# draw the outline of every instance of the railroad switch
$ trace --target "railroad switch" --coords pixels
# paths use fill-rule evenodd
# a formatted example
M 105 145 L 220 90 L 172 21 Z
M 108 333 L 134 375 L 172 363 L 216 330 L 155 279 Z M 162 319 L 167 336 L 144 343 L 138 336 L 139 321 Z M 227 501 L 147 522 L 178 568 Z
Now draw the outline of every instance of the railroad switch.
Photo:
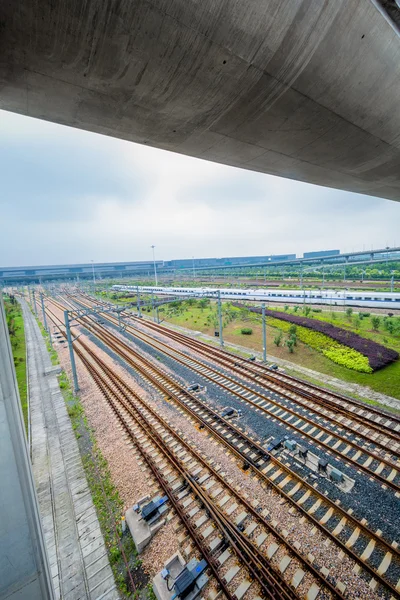
M 199 384 L 197 383 L 195 383 L 189 386 L 188 386 L 187 390 L 190 391 L 199 391 L 201 389 Z
M 300 445 L 298 445 L 298 451 L 299 457 L 305 461 L 307 460 L 308 449 L 307 449 Z
M 207 567 L 207 562 L 204 560 L 197 562 L 195 559 L 186 565 L 176 580 L 174 584 L 174 591 L 177 597 L 182 599 L 187 597 L 189 593 L 193 591 L 196 586 L 196 581 L 205 570 Z
M 318 471 L 326 474 L 327 473 L 328 461 L 325 459 L 319 459 L 318 464 Z
M 160 518 L 161 514 L 167 510 L 166 504 L 168 500 L 167 495 L 161 498 L 157 497 L 156 498 L 140 508 L 138 507 L 136 512 L 140 512 L 143 519 L 150 524 L 152 521 L 153 523 L 156 518 Z
M 267 452 L 277 451 L 282 445 L 283 443 L 287 438 L 284 438 L 280 439 L 274 440 L 270 442 L 269 443 L 267 447 Z
M 126 511 L 125 518 L 139 555 L 144 549 L 156 533 L 165 523 L 165 517 L 169 509 L 168 500 L 167 496 L 162 497 L 158 496 L 151 498 L 147 495 L 139 500 L 135 505 Z
M 242 412 L 240 409 L 236 409 L 231 407 L 226 407 L 221 411 L 221 416 L 226 419 L 236 418 L 240 418 L 242 416 Z
M 164 564 L 164 568 L 153 578 L 153 588 L 158 599 L 161 600 L 173 600 L 177 599 L 186 600 L 193 600 L 197 597 L 208 582 L 208 578 L 205 572 L 208 567 L 208 563 L 204 559 L 200 561 L 193 557 L 186 565 L 180 553 L 174 555 Z

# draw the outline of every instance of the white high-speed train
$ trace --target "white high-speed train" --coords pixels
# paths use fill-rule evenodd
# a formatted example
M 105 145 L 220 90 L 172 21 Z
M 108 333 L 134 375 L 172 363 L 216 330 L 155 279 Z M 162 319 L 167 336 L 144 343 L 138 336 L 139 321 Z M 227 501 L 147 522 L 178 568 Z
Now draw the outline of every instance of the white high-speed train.
M 204 287 L 198 288 L 153 287 L 139 286 L 139 293 L 153 293 L 159 295 L 194 296 L 217 297 L 219 290 L 222 300 L 252 300 L 268 302 L 290 303 L 323 304 L 334 306 L 351 306 L 394 309 L 400 309 L 400 293 L 394 293 L 369 291 L 355 292 L 357 291 L 310 290 L 257 289 L 213 288 Z M 138 286 L 113 285 L 112 290 L 137 293 Z

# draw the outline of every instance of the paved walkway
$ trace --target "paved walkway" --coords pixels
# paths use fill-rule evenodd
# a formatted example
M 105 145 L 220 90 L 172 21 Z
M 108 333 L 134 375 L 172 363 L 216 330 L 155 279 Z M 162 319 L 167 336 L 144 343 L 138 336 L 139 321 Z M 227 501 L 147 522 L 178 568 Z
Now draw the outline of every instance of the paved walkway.
M 31 455 L 42 522 L 56 598 L 64 600 L 114 600 L 119 598 L 97 517 L 84 472 L 77 443 L 56 376 L 60 368 L 52 366 L 41 332 L 25 301 L 22 300 L 28 355 L 28 372 L 31 432 Z

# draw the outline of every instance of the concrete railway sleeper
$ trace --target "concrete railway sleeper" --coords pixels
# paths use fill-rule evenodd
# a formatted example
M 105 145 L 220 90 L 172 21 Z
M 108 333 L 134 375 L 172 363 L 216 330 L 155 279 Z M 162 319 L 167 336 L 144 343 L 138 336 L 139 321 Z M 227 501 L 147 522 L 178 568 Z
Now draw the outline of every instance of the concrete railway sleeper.
M 81 341 L 81 344 L 111 383 L 114 397 L 137 422 L 163 453 L 169 462 L 173 462 L 175 468 L 179 468 L 179 473 L 187 484 L 186 491 L 180 493 L 179 501 L 185 499 L 185 508 L 188 509 L 195 501 L 189 503 L 189 487 L 207 509 L 211 509 L 218 517 L 218 525 L 222 524 L 224 536 L 228 528 L 230 539 L 239 537 L 245 545 L 244 555 L 248 552 L 268 571 L 268 585 L 278 589 L 278 594 L 270 592 L 269 596 L 273 598 L 290 598 L 295 597 L 291 588 L 285 581 L 281 572 L 275 572 L 268 559 L 268 550 L 275 553 L 278 548 L 275 542 L 269 543 L 266 556 L 259 548 L 255 539 L 260 536 L 265 537 L 265 529 L 283 546 L 325 586 L 329 589 L 334 598 L 343 598 L 342 594 L 304 557 L 284 539 L 282 535 L 246 500 L 238 492 L 197 450 L 146 403 L 117 375 L 102 361 Z M 197 511 L 195 529 L 210 528 L 210 523 Z M 226 491 L 237 506 L 234 512 L 223 510 L 226 504 Z M 310 598 L 320 589 L 313 583 L 306 594 Z M 244 514 L 252 519 L 245 529 L 239 527 L 244 521 Z M 265 576 L 262 572 L 260 576 L 261 581 Z M 252 528 L 252 534 L 245 533 Z M 299 578 L 293 578 L 296 584 Z M 243 553 L 238 557 L 243 559 Z M 235 514 L 237 518 L 232 522 Z
M 286 406 L 282 405 L 274 399 L 259 392 L 203 363 L 177 350 L 173 349 L 152 337 L 132 328 L 128 332 L 177 361 L 219 386 L 243 402 L 250 405 L 295 431 L 298 435 L 309 439 L 314 444 L 338 456 L 348 465 L 361 470 L 384 486 L 392 489 L 400 499 L 400 473 L 398 465 L 394 462 L 356 443 L 344 436 Z M 119 340 L 127 350 L 131 349 L 126 343 Z M 113 318 L 107 314 L 106 318 L 113 322 Z M 353 456 L 349 455 L 350 449 L 354 452 Z M 373 460 L 377 463 L 372 469 Z M 376 440 L 369 439 L 368 443 Z
M 393 584 L 385 575 L 394 557 L 398 563 L 400 554 L 396 543 L 391 544 L 349 513 L 334 503 L 295 473 L 286 465 L 268 452 L 255 439 L 248 436 L 239 428 L 224 419 L 193 394 L 189 393 L 148 361 L 128 347 L 128 353 L 119 346 L 120 341 L 110 334 L 103 328 L 89 322 L 84 326 L 95 335 L 153 385 L 186 411 L 190 416 L 222 443 L 239 459 L 246 462 L 257 475 L 271 486 L 318 528 L 334 541 L 346 553 L 372 576 L 374 580 L 389 588 L 396 598 L 400 589 L 400 582 Z M 369 559 L 379 547 L 386 553 L 377 570 L 369 564 Z M 365 549 L 357 553 L 351 548 L 360 537 L 365 540 Z M 320 520 L 313 515 L 315 503 L 326 509 Z M 308 511 L 303 505 L 305 496 L 316 500 Z M 342 541 L 340 535 L 345 526 L 350 528 L 350 533 L 346 541 Z M 339 526 L 329 529 L 330 522 L 339 517 L 340 521 Z
M 265 365 L 253 362 L 248 359 L 244 359 L 228 351 L 215 348 L 204 342 L 191 338 L 186 335 L 166 328 L 162 326 L 143 319 L 137 319 L 132 316 L 132 320 L 139 322 L 149 328 L 197 350 L 207 356 L 218 357 L 234 371 L 239 366 L 248 374 L 252 374 L 274 384 L 279 384 L 285 389 L 297 394 L 301 393 L 302 396 L 323 406 L 331 408 L 340 413 L 369 427 L 382 434 L 393 435 L 398 442 L 400 430 L 400 417 L 392 413 L 370 406 L 366 407 L 362 402 L 329 390 L 282 372 L 274 372 Z M 87 300 L 93 304 L 111 306 L 107 303 L 101 302 L 90 296 L 82 295 Z M 383 418 L 387 422 L 382 422 Z
M 279 395 L 286 400 L 292 403 L 294 402 L 301 407 L 318 415 L 327 422 L 333 422 L 333 426 L 346 431 L 358 438 L 363 439 L 366 444 L 372 443 L 382 451 L 393 456 L 396 460 L 400 458 L 400 438 L 398 434 L 388 436 L 384 443 L 378 440 L 376 436 L 372 437 L 347 423 L 341 422 L 335 414 L 325 412 L 319 408 L 310 404 L 310 401 L 303 399 L 298 393 L 289 395 L 281 391 L 278 386 L 268 385 L 267 390 Z M 395 462 L 384 457 L 379 454 L 354 443 L 336 431 L 328 429 L 324 429 L 328 436 L 332 434 L 347 445 L 349 444 L 355 448 L 360 448 L 370 456 L 374 456 L 377 461 L 382 462 L 391 469 L 390 475 L 393 479 L 397 476 L 394 471 L 397 471 L 400 477 L 399 467 Z M 194 360 L 202 368 L 210 369 L 222 377 L 227 378 L 231 384 L 234 383 L 256 396 L 260 396 L 259 392 L 247 387 L 239 381 L 231 379 L 228 375 L 219 372 L 189 356 L 189 359 Z M 144 338 L 145 334 L 139 330 L 135 329 L 129 329 L 128 332 L 148 343 L 160 343 L 165 348 L 169 347 L 154 338 L 150 338 L 155 342 L 150 342 Z M 273 401 L 271 397 L 266 398 L 261 395 L 262 398 L 289 412 L 292 409 Z M 260 387 L 267 387 L 250 375 L 244 374 L 244 376 L 254 384 Z M 188 360 L 187 355 L 175 349 L 168 350 L 177 354 L 184 360 Z M 231 369 L 230 365 L 224 364 L 219 358 L 216 362 L 225 368 Z M 317 425 L 319 429 L 323 428 L 322 424 L 309 420 L 312 426 Z M 296 415 L 303 420 L 307 420 L 303 415 L 296 413 L 293 410 L 291 414 Z M 215 362 L 215 360 L 212 353 L 207 357 Z M 114 322 L 113 318 L 107 317 L 112 322 Z M 237 371 L 239 375 L 243 376 L 243 374 Z M 250 401 L 246 398 L 246 402 Z
M 321 388 L 317 388 L 318 394 L 304 381 L 295 379 L 282 373 L 271 374 L 271 370 L 264 366 L 220 350 L 197 340 L 193 340 L 189 337 L 144 320 L 139 320 L 132 316 L 132 320 L 149 329 L 180 343 L 238 374 L 259 386 L 269 389 L 293 401 L 293 397 L 287 396 L 287 392 L 295 395 L 296 402 L 301 402 L 304 406 L 313 411 L 338 422 L 339 427 L 344 427 L 363 437 L 368 437 L 358 427 L 362 426 L 371 431 L 381 436 L 386 436 L 387 440 L 385 444 L 381 443 L 374 439 L 374 444 L 386 449 L 394 450 L 387 445 L 394 441 L 398 456 L 400 448 L 400 419 L 396 416 L 388 413 L 380 414 L 376 410 L 361 408 L 359 404 L 350 403 L 347 398 L 336 395 Z M 342 422 L 335 412 L 356 423 L 357 429 L 349 423 Z M 331 400 L 331 397 L 339 399 L 342 404 Z M 320 407 L 331 412 L 328 416 Z M 380 422 L 383 418 L 386 422 Z
M 294 590 L 300 585 L 305 574 L 302 569 L 297 568 L 289 585 L 283 577 L 293 559 L 286 554 L 281 570 L 272 567 L 270 561 L 278 550 L 276 542 L 270 542 L 265 552 L 260 549 L 260 540 L 267 541 L 265 530 L 294 556 L 330 593 L 331 597 L 344 600 L 343 594 L 315 568 L 311 562 L 290 545 L 256 509 L 234 489 L 212 465 L 182 437 L 117 375 L 81 340 L 76 340 L 74 348 L 118 418 L 148 464 L 157 480 L 167 494 L 176 512 L 183 522 L 200 552 L 212 568 L 213 573 L 227 598 L 238 598 L 237 590 L 246 588 L 252 582 L 245 578 L 238 564 L 222 576 L 219 572 L 230 555 L 229 547 L 233 549 L 238 558 L 263 590 L 263 597 L 275 600 L 291 600 L 299 597 Z M 307 592 L 307 599 L 316 599 L 321 588 L 313 582 Z M 240 583 L 234 593 L 230 593 L 225 583 L 239 577 Z M 226 493 L 237 502 L 235 511 L 223 509 L 227 505 Z M 209 534 L 205 536 L 204 529 L 209 532 L 211 527 L 215 536 L 217 528 L 222 535 L 213 537 L 217 544 L 209 543 Z M 129 422 L 130 416 L 145 435 L 141 435 Z M 166 468 L 165 460 L 174 467 L 176 474 L 171 475 L 171 470 Z M 251 514 L 251 520 L 245 530 L 241 525 Z M 234 512 L 239 514 L 232 523 Z M 149 447 L 148 439 L 156 448 Z M 201 509 L 207 513 L 201 516 Z M 210 515 L 215 523 L 211 525 Z M 194 504 L 195 508 L 188 510 Z

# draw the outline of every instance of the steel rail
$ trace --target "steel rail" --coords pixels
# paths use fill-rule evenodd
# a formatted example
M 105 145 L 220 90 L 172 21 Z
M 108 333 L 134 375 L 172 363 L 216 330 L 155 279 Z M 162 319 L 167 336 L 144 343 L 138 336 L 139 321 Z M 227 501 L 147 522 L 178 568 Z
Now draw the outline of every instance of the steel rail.
M 186 340 L 191 342 L 193 346 L 207 350 L 212 350 L 215 355 L 221 356 L 234 362 L 242 361 L 244 367 L 262 376 L 273 383 L 287 381 L 289 390 L 299 394 L 298 385 L 306 386 L 309 390 L 310 398 L 316 402 L 324 405 L 328 405 L 353 419 L 361 420 L 368 426 L 378 427 L 380 432 L 387 431 L 395 434 L 398 433 L 395 429 L 376 422 L 371 419 L 363 417 L 358 414 L 344 408 L 338 403 L 322 397 L 314 393 L 314 390 L 337 399 L 342 403 L 343 401 L 372 414 L 379 418 L 383 415 L 394 422 L 400 425 L 400 417 L 383 409 L 377 409 L 372 406 L 367 406 L 362 402 L 339 393 L 322 387 L 299 378 L 283 373 L 274 373 L 265 365 L 258 363 L 255 364 L 248 359 L 244 359 L 226 350 L 215 348 L 204 342 L 189 337 L 182 333 L 176 332 L 156 324 L 142 319 L 140 322 L 151 328 L 160 330 L 165 335 Z M 109 303 L 104 303 L 93 297 L 82 294 L 84 298 L 99 305 Z M 137 320 L 132 315 L 132 319 Z
M 394 476 L 400 475 L 397 464 L 362 446 L 321 424 L 316 422 L 286 406 L 282 406 L 275 400 L 232 378 L 228 375 L 215 370 L 212 366 L 204 364 L 192 357 L 188 358 L 184 353 L 178 350 L 172 349 L 162 342 L 149 337 L 144 333 L 133 328 L 133 334 L 154 347 L 158 346 L 161 351 L 195 371 L 201 376 L 206 378 L 255 408 L 276 419 L 284 425 L 289 427 L 300 435 L 308 438 L 315 444 L 338 456 L 343 461 L 357 469 L 361 469 L 369 476 L 377 480 L 380 484 L 393 489 L 396 493 L 400 495 L 400 485 L 377 472 L 354 459 L 339 451 L 325 442 L 318 439 L 311 434 L 247 397 L 243 394 L 249 393 L 253 396 L 257 396 L 260 401 L 267 402 L 284 411 L 304 421 L 313 427 L 323 431 L 329 436 L 333 436 L 347 446 L 352 447 L 357 452 L 363 453 L 367 458 L 366 463 L 369 457 L 382 463 L 392 470 L 391 475 L 394 471 Z M 222 378 L 226 380 L 232 385 L 243 388 L 244 392 L 240 392 L 215 379 Z M 213 374 L 213 377 L 198 368 L 192 365 L 187 365 L 188 362 L 195 363 Z M 367 438 L 368 443 L 376 441 Z M 113 323 L 113 317 L 107 318 Z M 126 348 L 130 349 L 129 345 L 125 344 Z M 142 336 L 148 337 L 145 341 Z M 182 358 L 176 358 L 177 354 Z M 389 450 L 384 446 L 385 451 Z
M 160 435 L 141 412 L 134 406 L 128 395 L 135 397 L 163 426 L 173 436 L 214 476 L 256 519 L 284 544 L 297 559 L 308 568 L 337 599 L 344 600 L 344 596 L 306 559 L 294 548 L 244 499 L 211 466 L 152 409 L 116 374 L 81 340 L 76 340 L 74 349 L 126 429 L 133 439 L 144 457 L 171 500 L 177 513 L 191 534 L 198 548 L 210 566 L 215 565 L 215 560 L 199 541 L 199 537 L 177 501 L 175 501 L 172 492 L 159 474 L 154 464 L 140 448 L 123 416 L 113 402 L 120 403 L 142 428 L 195 493 L 213 517 L 225 537 L 228 537 L 230 543 L 240 559 L 251 572 L 262 588 L 267 597 L 273 600 L 292 600 L 299 597 L 278 572 L 274 570 L 258 547 L 239 529 L 233 525 L 219 507 L 211 499 L 187 471 L 183 463 L 171 454 L 170 450 Z M 229 598 L 234 598 L 217 573 L 216 569 L 212 569 L 215 577 Z M 83 347 L 85 351 L 95 362 L 95 366 L 87 359 L 77 344 Z M 108 383 L 107 377 L 118 390 L 118 395 Z M 115 401 L 110 400 L 111 395 Z
M 251 448 L 263 456 L 289 475 L 308 491 L 318 497 L 328 508 L 326 514 L 332 509 L 332 513 L 339 514 L 348 523 L 362 531 L 364 536 L 372 538 L 377 546 L 399 559 L 400 553 L 397 547 L 393 546 L 357 519 L 331 501 L 279 460 L 269 453 L 253 439 L 246 435 L 238 428 L 224 419 L 208 406 L 193 395 L 184 390 L 168 376 L 163 373 L 148 361 L 128 347 L 131 355 L 125 353 L 115 342 L 116 338 L 104 336 L 103 330 L 107 332 L 102 326 L 100 332 L 95 330 L 90 323 L 84 326 L 100 339 L 168 397 L 172 399 L 229 449 L 236 457 L 249 465 L 261 479 L 263 479 L 288 501 L 292 504 L 309 520 L 326 535 L 334 540 L 336 544 L 356 562 L 397 596 L 397 589 L 373 567 L 359 556 L 338 537 L 325 526 L 325 522 L 321 522 L 317 519 L 291 497 L 290 492 L 286 492 L 276 483 L 269 478 L 255 462 L 251 462 L 245 452 L 237 448 L 217 430 L 214 423 L 221 423 L 230 433 L 229 437 L 232 438 L 232 434 L 247 443 L 247 448 Z M 192 403 L 201 406 L 202 411 L 209 414 L 215 422 L 210 425 L 207 418 L 200 415 L 181 399 L 182 394 L 186 395 Z M 132 359 L 132 355 L 140 362 L 145 364 L 145 368 Z M 176 392 L 172 392 L 169 386 L 175 386 Z M 161 382 L 160 377 L 167 381 L 168 385 Z M 149 370 L 153 371 L 157 376 L 152 375 Z
M 250 378 L 251 376 L 261 378 L 267 382 L 283 388 L 310 401 L 335 411 L 354 421 L 359 422 L 365 426 L 375 430 L 380 434 L 390 437 L 395 441 L 400 442 L 400 433 L 395 429 L 385 424 L 377 422 L 345 408 L 338 403 L 304 388 L 313 388 L 321 394 L 332 396 L 343 402 L 350 403 L 357 407 L 374 414 L 378 417 L 384 416 L 400 426 L 400 418 L 393 414 L 386 412 L 380 412 L 372 407 L 353 402 L 347 397 L 335 393 L 320 387 L 312 385 L 303 380 L 294 378 L 286 374 L 281 373 L 273 374 L 269 368 L 259 363 L 255 364 L 248 359 L 244 359 L 225 350 L 221 350 L 203 342 L 191 338 L 185 335 L 149 321 L 130 316 L 133 321 L 189 347 L 193 348 L 200 353 L 213 359 L 217 357 L 225 363 L 230 369 Z M 258 378 L 257 385 L 261 383 Z M 243 369 L 244 373 L 239 369 Z

